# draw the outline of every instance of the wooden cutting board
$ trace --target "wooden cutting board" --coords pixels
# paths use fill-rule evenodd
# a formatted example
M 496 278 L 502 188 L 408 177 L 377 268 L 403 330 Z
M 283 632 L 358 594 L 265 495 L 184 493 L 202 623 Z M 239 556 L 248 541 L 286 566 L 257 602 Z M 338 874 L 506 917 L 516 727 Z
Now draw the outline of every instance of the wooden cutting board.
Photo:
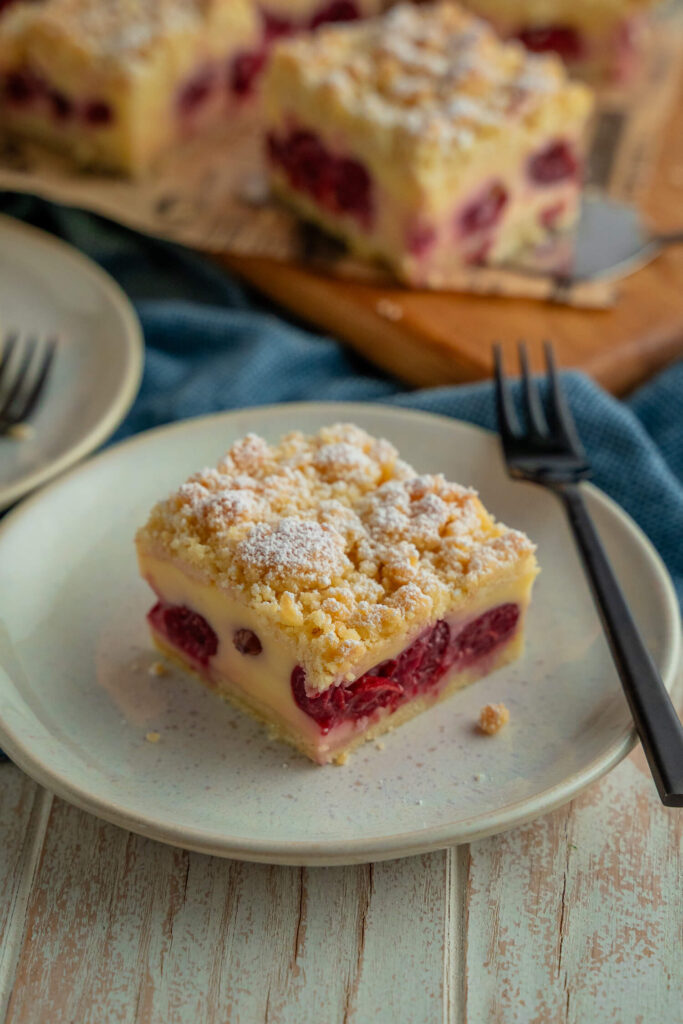
M 624 393 L 683 352 L 683 246 L 664 253 L 652 264 L 620 283 L 617 304 L 606 310 L 586 310 L 531 300 L 415 291 L 340 280 L 299 266 L 260 259 L 227 257 L 222 261 L 254 286 L 312 324 L 340 338 L 372 362 L 414 386 L 429 386 L 480 379 L 492 373 L 491 342 L 500 341 L 511 352 L 520 337 L 539 350 L 542 339 L 553 339 L 561 366 L 583 369 L 611 392 Z M 679 92 L 649 184 L 639 205 L 655 227 L 665 231 L 683 227 L 683 89 Z

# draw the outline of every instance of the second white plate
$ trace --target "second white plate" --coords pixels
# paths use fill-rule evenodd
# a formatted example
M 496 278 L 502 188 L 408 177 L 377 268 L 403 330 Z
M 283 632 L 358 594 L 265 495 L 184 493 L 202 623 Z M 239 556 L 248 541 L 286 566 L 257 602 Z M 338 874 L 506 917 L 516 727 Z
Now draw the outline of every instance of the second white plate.
M 0 510 L 91 452 L 112 434 L 132 404 L 139 386 L 143 360 L 142 332 L 135 311 L 121 289 L 103 270 L 72 247 L 48 234 L 0 215 L 0 339 L 6 331 L 15 330 L 44 337 L 58 335 L 58 353 L 46 391 L 31 422 L 33 429 L 30 439 L 19 441 L 0 436 Z
M 189 422 L 149 433 L 104 453 L 19 507 L 0 528 L 0 744 L 29 774 L 65 798 L 120 825 L 164 841 L 220 855 L 280 863 L 333 864 L 392 858 L 469 840 L 525 821 L 562 803 L 617 763 L 633 745 L 631 720 L 561 508 L 552 495 L 506 478 L 495 437 L 459 422 L 385 407 L 361 405 L 311 404 L 247 410 Z M 413 465 L 478 487 L 486 505 L 502 520 L 525 530 L 537 541 L 541 571 L 528 621 L 526 653 L 521 661 L 483 680 L 386 737 L 382 751 L 369 744 L 342 767 L 318 767 L 268 737 L 259 725 L 227 706 L 175 668 L 159 679 L 147 671 L 155 660 L 144 621 L 153 596 L 137 575 L 132 538 L 153 503 L 202 465 L 213 464 L 234 439 L 252 430 L 272 439 L 295 427 L 309 432 L 337 420 L 350 420 L 392 440 Z M 679 616 L 672 585 L 654 549 L 628 517 L 600 492 L 587 488 L 589 504 L 653 655 L 670 687 L 678 664 Z M 511 724 L 495 738 L 482 737 L 473 726 L 482 703 L 503 700 L 511 710 Z M 158 744 L 144 739 L 151 731 L 161 734 Z

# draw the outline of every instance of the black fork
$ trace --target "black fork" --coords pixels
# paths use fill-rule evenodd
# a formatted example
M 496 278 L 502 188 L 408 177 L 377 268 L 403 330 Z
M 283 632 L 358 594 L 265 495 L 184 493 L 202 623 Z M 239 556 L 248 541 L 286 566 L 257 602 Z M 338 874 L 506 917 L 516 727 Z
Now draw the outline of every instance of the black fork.
M 580 482 L 592 474 L 557 373 L 552 347 L 546 342 L 548 409 L 547 415 L 538 389 L 530 373 L 526 346 L 520 342 L 519 352 L 527 427 L 520 426 L 503 369 L 501 346 L 494 347 L 498 423 L 508 472 L 513 477 L 550 488 L 564 504 L 617 669 L 662 802 L 668 806 L 683 806 L 683 728 L 656 667 L 646 648 L 583 499 Z
M 0 353 L 0 435 L 7 433 L 14 427 L 26 421 L 33 413 L 42 395 L 51 370 L 56 349 L 56 341 L 52 338 L 43 344 L 34 337 L 28 337 L 24 342 L 16 332 L 5 335 Z

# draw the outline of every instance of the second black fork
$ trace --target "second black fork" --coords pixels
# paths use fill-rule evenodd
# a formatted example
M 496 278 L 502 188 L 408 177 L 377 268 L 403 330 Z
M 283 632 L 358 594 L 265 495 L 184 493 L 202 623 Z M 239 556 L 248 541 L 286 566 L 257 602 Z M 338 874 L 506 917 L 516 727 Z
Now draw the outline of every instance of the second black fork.
M 521 426 L 503 370 L 501 347 L 495 345 L 496 397 L 499 427 L 507 469 L 512 477 L 545 486 L 553 491 L 564 505 L 621 682 L 662 801 L 666 806 L 683 806 L 683 728 L 659 673 L 645 646 L 583 498 L 580 483 L 591 475 L 591 470 L 557 373 L 552 347 L 546 342 L 548 406 L 547 416 L 536 384 L 531 376 L 526 346 L 520 342 L 519 353 L 527 427 Z

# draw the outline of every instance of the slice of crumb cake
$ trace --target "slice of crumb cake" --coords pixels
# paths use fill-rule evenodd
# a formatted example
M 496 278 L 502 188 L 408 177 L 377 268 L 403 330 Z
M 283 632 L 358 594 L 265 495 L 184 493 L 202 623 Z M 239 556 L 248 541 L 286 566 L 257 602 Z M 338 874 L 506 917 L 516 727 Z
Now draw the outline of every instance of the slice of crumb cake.
M 0 20 L 0 125 L 11 133 L 43 142 L 70 155 L 79 164 L 132 174 L 145 173 L 164 150 L 214 119 L 234 115 L 239 99 L 233 86 L 242 55 L 260 45 L 261 22 L 250 0 L 46 0 L 40 3 L 16 0 Z
M 344 240 L 357 255 L 381 260 L 413 287 L 446 287 L 462 265 L 505 263 L 521 252 L 546 243 L 575 223 L 579 214 L 587 123 L 592 107 L 591 93 L 583 84 L 570 82 L 558 58 L 528 54 L 520 44 L 500 42 L 490 27 L 454 3 L 399 5 L 380 18 L 329 28 L 277 44 L 265 76 L 266 152 L 272 190 L 299 214 Z
M 442 475 L 421 475 L 399 458 L 393 446 L 352 425 L 334 425 L 312 436 L 292 432 L 273 445 L 252 434 L 235 443 L 215 469 L 201 470 L 155 508 L 136 538 L 140 571 L 159 598 L 148 616 L 154 642 L 197 674 L 211 688 L 270 726 L 275 733 L 319 763 L 342 760 L 349 749 L 403 722 L 467 684 L 517 657 L 522 650 L 523 622 L 537 568 L 533 545 L 525 535 L 494 521 L 473 490 L 446 481 Z

